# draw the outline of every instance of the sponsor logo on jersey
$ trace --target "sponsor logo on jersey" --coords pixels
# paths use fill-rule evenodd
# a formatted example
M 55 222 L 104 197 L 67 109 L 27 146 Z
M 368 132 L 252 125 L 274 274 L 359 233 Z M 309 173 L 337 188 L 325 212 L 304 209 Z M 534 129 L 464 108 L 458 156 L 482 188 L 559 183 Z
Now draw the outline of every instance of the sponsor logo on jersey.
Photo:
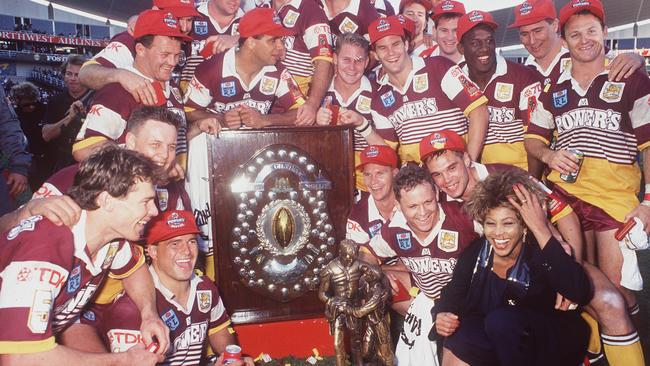
M 299 13 L 293 10 L 289 10 L 285 16 L 283 20 L 283 23 L 285 27 L 290 28 L 294 27 L 300 15 Z
M 208 34 L 208 22 L 206 21 L 195 21 L 194 24 L 194 32 L 198 35 L 204 35 Z
M 388 91 L 380 96 L 380 98 L 384 107 L 388 107 L 392 106 L 395 102 L 395 98 L 393 93 L 392 91 Z
M 565 106 L 568 102 L 568 93 L 566 89 L 563 90 L 558 92 L 554 92 L 553 95 L 553 104 L 555 108 L 560 108 Z
M 489 119 L 490 122 L 499 123 L 509 123 L 515 121 L 515 109 L 506 107 L 496 108 L 489 106 L 488 105 Z
M 457 78 L 460 83 L 463 87 L 464 90 L 469 97 L 472 98 L 478 95 L 480 92 L 479 88 L 472 82 L 461 72 L 462 73 L 457 74 Z
M 260 92 L 263 94 L 268 95 L 272 95 L 275 93 L 278 83 L 278 79 L 272 77 L 264 76 L 261 81 L 260 84 Z
M 169 328 L 173 331 L 177 329 L 180 324 L 177 316 L 173 309 L 168 309 L 161 317 L 162 319 Z
M 107 332 L 108 339 L 110 346 L 111 352 L 125 352 L 134 346 L 139 343 L 144 344 L 144 341 L 141 334 L 139 330 L 121 329 L 112 329 Z
M 156 188 L 156 192 L 158 200 L 158 207 L 160 211 L 166 211 L 168 207 L 169 199 L 169 193 L 167 189 L 161 188 Z
M 418 118 L 433 116 L 438 110 L 435 98 L 424 98 L 420 100 L 405 103 L 390 115 L 388 117 L 392 124 L 396 125 L 404 123 L 406 121 Z
M 7 235 L 7 240 L 12 240 L 18 236 L 21 232 L 26 231 L 33 231 L 35 227 L 36 222 L 40 221 L 43 217 L 40 215 L 36 215 L 23 220 L 16 226 L 9 231 Z
M 356 103 L 355 108 L 358 112 L 363 113 L 369 113 L 371 108 L 371 99 L 365 96 L 361 95 L 357 99 Z
M 73 293 L 78 290 L 81 284 L 81 268 L 79 263 L 70 273 L 66 286 L 66 292 L 69 294 Z
M 514 85 L 510 83 L 505 83 L 497 82 L 496 84 L 494 97 L 497 101 L 504 102 L 508 102 L 512 100 Z
M 212 302 L 212 294 L 210 290 L 202 290 L 196 292 L 198 307 L 201 312 L 206 313 L 210 310 Z
M 445 252 L 454 252 L 458 250 L 458 232 L 445 230 L 440 230 L 438 237 L 438 248 Z
M 234 81 L 229 81 L 227 82 L 223 82 L 220 84 L 221 94 L 222 96 L 227 97 L 231 97 L 235 95 L 236 95 L 237 90 L 236 89 L 236 85 Z
M 429 273 L 439 273 L 452 274 L 457 260 L 454 258 L 447 259 L 430 257 L 431 256 L 425 256 L 423 257 L 400 257 L 403 262 L 409 269 L 413 273 L 418 273 L 422 274 Z
M 376 224 L 371 226 L 369 229 L 369 233 L 371 238 L 372 238 L 379 233 L 381 229 L 383 224 L 380 222 Z
M 428 74 L 424 73 L 425 74 L 419 74 L 414 76 L 413 81 L 413 89 L 416 93 L 420 93 L 425 91 L 428 90 Z
M 605 131 L 620 131 L 621 113 L 614 111 L 610 109 L 606 110 L 597 109 L 585 107 L 581 107 L 572 110 L 555 117 L 555 123 L 560 134 L 571 130 L 578 127 L 585 127 L 597 129 Z
M 397 233 L 396 236 L 399 248 L 403 250 L 409 250 L 412 246 L 411 240 L 411 236 L 409 232 L 405 232 L 407 233 Z
M 423 255 L 431 255 L 430 249 L 428 248 L 423 248 L 421 254 L 421 255 L 425 256 Z
M 600 92 L 600 98 L 605 101 L 609 103 L 613 103 L 618 102 L 621 100 L 625 84 L 626 83 L 614 82 L 610 82 L 608 81 L 604 83 L 602 88 Z
M 339 24 L 339 29 L 342 35 L 343 34 L 347 32 L 354 33 L 359 28 L 357 24 L 347 17 L 345 17 L 343 21 Z
M 587 106 L 588 106 L 588 102 L 587 98 L 581 98 L 579 101 L 578 106 L 582 107 Z
M 173 350 L 185 350 L 194 345 L 202 345 L 207 335 L 208 327 L 207 320 L 200 323 L 190 324 L 178 337 L 173 340 Z

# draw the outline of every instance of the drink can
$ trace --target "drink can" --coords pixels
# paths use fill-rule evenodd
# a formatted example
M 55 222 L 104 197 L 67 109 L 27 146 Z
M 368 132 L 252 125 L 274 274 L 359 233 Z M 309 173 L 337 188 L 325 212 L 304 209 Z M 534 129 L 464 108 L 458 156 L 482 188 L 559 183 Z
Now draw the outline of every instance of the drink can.
M 241 347 L 237 345 L 227 345 L 224 352 L 224 357 L 223 361 L 224 365 L 226 365 L 232 363 L 241 359 Z
M 584 153 L 576 149 L 569 149 L 568 151 L 572 153 L 573 155 L 577 157 L 578 161 L 578 169 L 574 172 L 572 172 L 568 174 L 560 174 L 560 179 L 568 183 L 575 183 L 577 179 L 577 177 L 580 171 L 584 158 Z

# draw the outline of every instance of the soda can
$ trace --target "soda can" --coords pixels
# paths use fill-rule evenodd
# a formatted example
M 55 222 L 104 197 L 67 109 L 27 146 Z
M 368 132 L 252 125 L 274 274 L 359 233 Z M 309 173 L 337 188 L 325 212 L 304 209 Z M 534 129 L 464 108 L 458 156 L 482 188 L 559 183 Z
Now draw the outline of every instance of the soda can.
M 568 174 L 560 174 L 560 179 L 568 183 L 575 183 L 577 179 L 577 177 L 580 171 L 584 158 L 584 153 L 576 149 L 569 149 L 568 151 L 572 153 L 578 160 L 578 169 L 574 172 L 572 172 Z
M 232 363 L 241 359 L 241 347 L 237 345 L 227 345 L 225 349 L 224 354 L 223 364 L 226 365 Z

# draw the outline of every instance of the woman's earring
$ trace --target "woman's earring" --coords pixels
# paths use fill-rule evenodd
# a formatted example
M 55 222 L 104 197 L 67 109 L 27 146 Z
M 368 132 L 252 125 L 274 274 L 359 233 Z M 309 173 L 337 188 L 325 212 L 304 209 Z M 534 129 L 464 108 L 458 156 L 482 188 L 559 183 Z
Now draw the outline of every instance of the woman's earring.
M 526 241 L 527 233 L 527 229 L 524 229 L 523 236 L 523 240 L 521 241 L 525 243 Z

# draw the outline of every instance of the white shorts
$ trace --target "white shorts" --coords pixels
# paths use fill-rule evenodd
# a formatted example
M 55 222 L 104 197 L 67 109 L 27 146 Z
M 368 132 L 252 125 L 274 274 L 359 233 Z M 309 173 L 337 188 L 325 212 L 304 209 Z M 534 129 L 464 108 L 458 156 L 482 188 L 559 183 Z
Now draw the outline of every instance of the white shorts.
M 429 334 L 434 324 L 431 312 L 434 305 L 434 300 L 420 292 L 411 303 L 406 315 L 403 326 L 397 346 L 395 354 L 398 366 L 438 366 L 437 347 L 435 342 L 429 340 Z

